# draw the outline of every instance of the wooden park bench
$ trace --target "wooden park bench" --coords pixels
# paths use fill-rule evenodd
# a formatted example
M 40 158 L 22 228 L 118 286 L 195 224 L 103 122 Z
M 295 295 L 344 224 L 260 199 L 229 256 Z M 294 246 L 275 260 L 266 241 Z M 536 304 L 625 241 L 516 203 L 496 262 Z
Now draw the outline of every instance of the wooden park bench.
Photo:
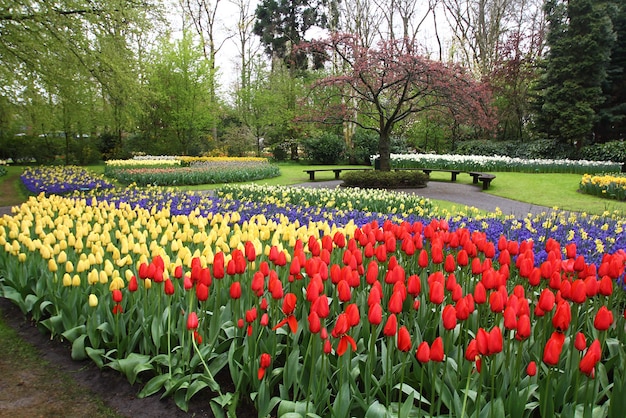
M 434 171 L 443 172 L 447 172 L 451 173 L 451 182 L 455 182 L 457 178 L 457 175 L 463 171 L 461 170 L 444 169 L 428 168 L 397 168 L 393 170 L 395 171 L 412 170 L 419 170 L 425 173 L 425 174 L 430 175 L 430 173 Z
M 470 172 L 468 173 L 471 177 L 472 175 L 473 183 L 476 184 L 480 181 L 482 182 L 482 189 L 486 191 L 489 187 L 492 180 L 496 178 L 497 177 L 495 175 L 481 172 Z
M 347 171 L 358 170 L 362 171 L 371 170 L 371 168 L 334 168 L 330 169 L 320 169 L 306 170 L 302 170 L 309 174 L 309 178 L 311 181 L 315 180 L 315 173 L 318 172 L 324 172 L 333 171 L 335 176 L 336 181 L 340 178 L 340 173 L 343 171 Z

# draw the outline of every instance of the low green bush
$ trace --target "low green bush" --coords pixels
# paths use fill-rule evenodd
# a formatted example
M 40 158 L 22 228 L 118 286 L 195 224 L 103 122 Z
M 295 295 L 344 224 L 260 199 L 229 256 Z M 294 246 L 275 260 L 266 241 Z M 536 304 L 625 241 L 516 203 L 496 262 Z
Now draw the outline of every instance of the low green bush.
M 307 160 L 309 160 L 314 164 L 324 164 L 331 165 L 339 163 L 344 158 L 345 148 L 345 144 L 342 137 L 330 132 L 323 132 L 313 138 L 309 138 L 302 141 Z
M 371 170 L 365 171 L 357 171 L 347 172 L 342 175 L 343 185 L 349 187 L 372 188 L 383 188 L 387 189 L 402 188 L 417 188 L 426 186 L 429 176 L 420 171 L 389 171 Z

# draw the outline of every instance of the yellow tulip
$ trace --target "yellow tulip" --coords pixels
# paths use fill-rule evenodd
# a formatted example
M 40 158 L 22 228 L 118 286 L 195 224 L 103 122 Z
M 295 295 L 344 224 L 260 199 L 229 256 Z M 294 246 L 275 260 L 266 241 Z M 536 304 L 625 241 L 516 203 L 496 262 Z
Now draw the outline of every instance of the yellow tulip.
M 97 307 L 98 303 L 98 299 L 96 295 L 92 293 L 92 294 L 89 295 L 89 300 L 88 298 L 89 304 L 89 306 L 93 308 L 93 307 Z
M 63 286 L 68 287 L 72 285 L 72 280 L 71 276 L 67 273 L 65 273 L 62 280 Z
M 65 262 L 65 271 L 69 273 L 72 273 L 74 271 L 74 267 L 73 263 L 69 260 Z
M 99 281 L 101 284 L 105 284 L 108 283 L 108 279 L 109 277 L 105 271 L 104 270 L 100 270 L 99 273 Z
M 120 277 L 116 277 L 111 280 L 109 287 L 110 292 L 111 291 L 116 290 L 123 289 L 125 286 L 124 280 Z
M 56 272 L 58 269 L 58 267 L 53 257 L 48 260 L 48 270 L 51 272 Z
M 18 261 L 23 263 L 24 262 L 26 261 L 26 254 L 24 253 L 19 253 L 18 256 Z
M 81 283 L 80 275 L 76 274 L 72 277 L 72 286 L 75 287 L 79 287 Z
M 98 283 L 99 281 L 99 275 L 98 270 L 97 270 L 94 268 L 89 272 L 87 277 L 88 281 L 88 284 L 93 285 Z
M 146 289 L 150 289 L 152 284 L 151 280 L 149 279 L 145 279 L 144 282 L 144 286 Z

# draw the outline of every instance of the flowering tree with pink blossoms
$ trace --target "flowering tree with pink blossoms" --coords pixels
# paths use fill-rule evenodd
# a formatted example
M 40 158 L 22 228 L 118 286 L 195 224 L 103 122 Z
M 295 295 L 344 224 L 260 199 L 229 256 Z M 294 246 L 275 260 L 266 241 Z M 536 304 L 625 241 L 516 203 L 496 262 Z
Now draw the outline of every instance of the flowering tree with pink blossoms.
M 437 111 L 450 115 L 456 123 L 474 126 L 488 133 L 494 129 L 496 123 L 490 107 L 491 94 L 486 84 L 478 82 L 462 67 L 431 60 L 417 53 L 418 48 L 405 40 L 381 41 L 376 48 L 362 47 L 354 35 L 336 33 L 326 39 L 313 41 L 302 46 L 313 53 L 326 53 L 334 58 L 335 67 L 340 69 L 334 74 L 315 81 L 311 89 L 323 102 L 312 115 L 313 120 L 326 123 L 352 123 L 362 128 L 377 132 L 379 136 L 380 170 L 390 170 L 390 138 L 396 124 L 418 113 Z

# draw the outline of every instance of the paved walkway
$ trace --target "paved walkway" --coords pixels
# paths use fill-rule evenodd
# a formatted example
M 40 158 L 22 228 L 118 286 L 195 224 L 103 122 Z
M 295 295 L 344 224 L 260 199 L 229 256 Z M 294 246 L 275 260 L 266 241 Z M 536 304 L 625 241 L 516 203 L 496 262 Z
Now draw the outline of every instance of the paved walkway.
M 498 208 L 506 215 L 512 214 L 521 219 L 530 213 L 535 214 L 539 214 L 551 211 L 551 208 L 540 206 L 499 197 L 483 192 L 480 185 L 470 185 L 461 183 L 441 181 L 429 181 L 427 187 L 415 189 L 402 189 L 403 192 L 416 194 L 428 198 L 449 201 L 463 205 L 471 206 L 488 211 L 493 212 Z M 343 182 L 340 180 L 332 180 L 330 181 L 319 181 L 303 183 L 296 186 L 319 188 L 334 188 L 339 186 Z M 11 214 L 11 207 L 0 207 L 0 217 L 4 214 Z
M 436 181 L 429 181 L 426 188 L 408 189 L 402 189 L 403 192 L 415 194 L 428 198 L 449 201 L 463 205 L 471 206 L 480 209 L 493 212 L 498 208 L 506 215 L 512 214 L 521 219 L 530 213 L 535 214 L 552 211 L 550 208 L 513 200 L 496 196 L 483 192 L 481 185 L 470 185 L 456 182 Z M 334 180 L 330 181 L 322 181 L 302 183 L 298 185 L 304 187 L 335 188 L 341 184 L 342 180 Z

